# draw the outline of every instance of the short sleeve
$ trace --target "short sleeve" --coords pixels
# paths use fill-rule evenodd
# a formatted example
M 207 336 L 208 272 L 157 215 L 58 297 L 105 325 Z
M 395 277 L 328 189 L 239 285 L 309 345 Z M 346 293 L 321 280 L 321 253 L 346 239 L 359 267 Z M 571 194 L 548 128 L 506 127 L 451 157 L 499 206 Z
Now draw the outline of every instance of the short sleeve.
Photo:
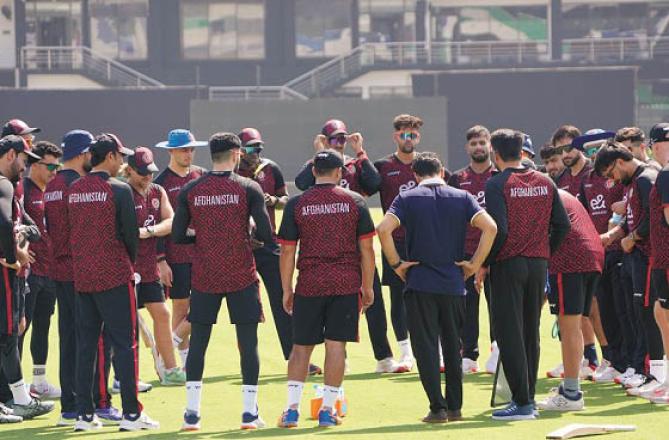
M 396 196 L 387 212 L 388 213 L 394 216 L 399 220 L 400 224 L 405 224 L 406 214 L 405 205 L 406 203 L 404 199 L 401 195 Z
M 295 219 L 295 210 L 300 197 L 299 194 L 289 199 L 284 209 L 281 223 L 278 235 L 278 242 L 284 244 L 295 245 L 299 239 L 299 231 Z
M 277 164 L 272 164 L 272 172 L 274 177 L 274 181 L 275 183 L 274 188 L 275 190 L 279 190 L 285 187 L 286 185 L 284 177 L 281 170 L 280 169 Z
M 664 207 L 669 206 L 669 169 L 665 169 L 660 172 L 656 181 L 657 189 L 661 202 Z
M 465 205 L 465 210 L 468 222 L 471 222 L 478 213 L 482 211 L 481 207 L 474 197 L 470 193 L 466 192 Z
M 366 202 L 364 198 L 355 194 L 355 200 L 358 211 L 357 235 L 358 239 L 363 239 L 373 237 L 375 234 L 375 227 L 368 207 Z

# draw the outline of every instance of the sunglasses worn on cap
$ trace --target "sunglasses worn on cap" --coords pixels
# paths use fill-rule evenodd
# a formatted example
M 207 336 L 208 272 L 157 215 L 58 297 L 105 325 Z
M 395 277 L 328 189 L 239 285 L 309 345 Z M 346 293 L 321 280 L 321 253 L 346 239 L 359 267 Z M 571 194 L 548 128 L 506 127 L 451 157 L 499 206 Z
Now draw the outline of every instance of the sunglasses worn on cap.
M 248 146 L 243 148 L 244 153 L 249 155 L 252 154 L 259 154 L 263 149 L 264 148 L 260 145 L 256 144 L 257 145 Z
M 59 163 L 52 163 L 36 162 L 39 164 L 45 167 L 48 171 L 53 172 L 58 170 L 62 165 Z
M 328 143 L 332 145 L 339 144 L 337 145 L 342 145 L 346 144 L 347 140 L 347 136 L 342 134 L 328 138 Z
M 404 132 L 399 135 L 400 139 L 404 141 L 411 140 L 416 140 L 418 137 L 418 133 L 412 132 Z

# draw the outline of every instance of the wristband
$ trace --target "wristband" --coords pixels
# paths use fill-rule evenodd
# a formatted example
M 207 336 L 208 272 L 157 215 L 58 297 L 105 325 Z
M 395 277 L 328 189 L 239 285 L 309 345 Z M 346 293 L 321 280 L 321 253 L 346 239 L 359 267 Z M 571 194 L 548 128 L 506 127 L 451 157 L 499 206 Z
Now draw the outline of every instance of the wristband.
M 361 157 L 366 155 L 366 154 L 365 150 L 362 150 L 356 154 L 357 157 Z
M 404 261 L 400 259 L 396 264 L 394 264 L 390 265 L 393 270 L 398 268 L 399 267 L 400 267 L 403 262 Z

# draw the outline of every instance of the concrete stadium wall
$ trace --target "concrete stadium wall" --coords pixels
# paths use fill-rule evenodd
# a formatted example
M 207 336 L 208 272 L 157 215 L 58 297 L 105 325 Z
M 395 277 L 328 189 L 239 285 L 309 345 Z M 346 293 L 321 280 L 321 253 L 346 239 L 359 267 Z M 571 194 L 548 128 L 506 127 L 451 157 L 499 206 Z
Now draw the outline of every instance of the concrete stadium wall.
M 285 178 L 292 181 L 304 162 L 314 155 L 313 140 L 326 120 L 332 118 L 343 119 L 350 132 L 360 131 L 363 136 L 365 148 L 370 158 L 374 160 L 391 153 L 396 148 L 392 141 L 392 120 L 399 113 L 409 113 L 418 115 L 425 120 L 420 149 L 438 152 L 442 157 L 447 158 L 446 99 L 442 97 L 424 98 L 395 98 L 367 101 L 346 98 L 303 101 L 253 101 L 247 102 L 194 100 L 191 104 L 191 114 L 190 125 L 196 137 L 204 139 L 218 131 L 238 132 L 245 127 L 252 126 L 260 130 L 266 143 L 265 155 L 279 164 L 284 172 Z
M 447 125 L 449 156 L 449 165 L 454 169 L 464 166 L 468 161 L 464 148 L 464 132 L 473 125 L 482 124 L 491 129 L 503 127 L 519 129 L 531 135 L 537 153 L 542 144 L 549 140 L 554 130 L 563 123 L 573 124 L 585 131 L 591 128 L 616 129 L 625 126 L 634 125 L 636 103 L 635 98 L 636 68 L 628 67 L 608 68 L 528 69 L 443 72 L 413 75 L 414 97 L 443 96 L 448 99 L 448 119 L 443 122 Z

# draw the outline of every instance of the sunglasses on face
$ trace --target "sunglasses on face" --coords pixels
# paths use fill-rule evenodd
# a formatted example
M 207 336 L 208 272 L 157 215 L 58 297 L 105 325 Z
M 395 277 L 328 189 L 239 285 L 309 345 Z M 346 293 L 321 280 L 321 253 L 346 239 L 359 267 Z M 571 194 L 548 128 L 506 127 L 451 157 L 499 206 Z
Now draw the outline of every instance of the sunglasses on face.
M 411 140 L 416 140 L 418 137 L 418 133 L 414 132 L 404 132 L 399 135 L 400 139 L 404 141 Z
M 569 153 L 575 148 L 570 144 L 566 145 L 556 147 L 556 148 L 560 148 L 563 152 L 568 153 Z
M 61 164 L 59 163 L 52 163 L 36 162 L 39 164 L 45 167 L 48 171 L 53 172 L 58 170 L 61 166 Z
M 254 145 L 250 146 L 247 146 L 243 148 L 244 154 L 250 155 L 251 154 L 259 154 L 263 149 L 264 148 L 260 145 Z
M 346 144 L 347 140 L 347 136 L 343 134 L 339 135 L 328 138 L 328 143 L 331 145 L 342 145 Z

